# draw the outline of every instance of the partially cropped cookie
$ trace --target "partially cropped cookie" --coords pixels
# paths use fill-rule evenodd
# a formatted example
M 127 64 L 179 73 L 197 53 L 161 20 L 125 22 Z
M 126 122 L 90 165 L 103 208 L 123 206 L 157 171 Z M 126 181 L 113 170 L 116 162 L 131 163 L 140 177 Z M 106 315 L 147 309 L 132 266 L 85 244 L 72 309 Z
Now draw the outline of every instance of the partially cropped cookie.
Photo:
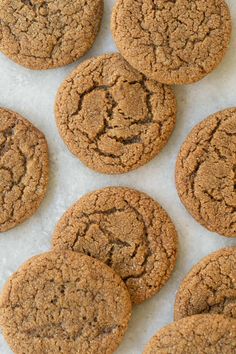
M 117 0 L 116 4 L 113 10 L 111 27 L 116 44 L 121 53 L 128 62 L 135 68 L 147 76 L 155 80 L 168 84 L 183 84 L 192 83 L 198 81 L 215 69 L 221 61 L 229 44 L 231 32 L 231 19 L 229 9 L 224 0 L 186 0 L 172 1 L 160 0 L 156 1 L 150 0 Z
M 50 252 L 34 257 L 22 266 L 7 282 L 0 297 L 0 324 L 3 334 L 15 354 L 47 353 L 54 354 L 78 353 L 82 354 L 113 353 L 119 344 L 127 328 L 131 312 L 131 304 L 129 294 L 125 285 L 117 274 L 104 264 L 88 256 L 69 251 L 62 252 Z
M 222 314 L 236 319 L 236 247 L 222 249 L 206 257 L 194 266 L 181 285 L 176 297 L 175 308 L 175 319 L 177 320 L 183 317 L 204 313 L 217 314 Z
M 228 237 L 236 237 L 236 193 L 235 188 L 236 154 L 236 108 L 231 108 L 212 115 L 193 128 L 189 135 L 183 144 L 178 157 L 176 167 L 176 185 L 181 200 L 187 209 L 195 219 L 209 230 Z
M 84 253 L 98 259 L 113 268 L 121 277 L 128 287 L 133 303 L 140 303 L 157 293 L 170 277 L 176 262 L 177 244 L 177 236 L 175 228 L 167 213 L 161 208 L 159 204 L 147 195 L 132 189 L 117 187 L 109 187 L 86 195 L 71 207 L 61 218 L 56 228 L 53 239 L 53 246 L 57 249 L 67 249 Z
M 61 136 L 68 147 L 84 164 L 98 172 L 110 174 L 117 174 L 127 172 L 145 164 L 156 156 L 167 142 L 174 128 L 176 115 L 176 102 L 174 94 L 171 88 L 146 78 L 135 70 L 118 54 L 107 54 L 84 62 L 67 78 L 60 88 L 56 100 L 56 115 L 58 128 Z
M 91 47 L 95 39 L 99 29 L 103 11 L 103 0 L 1 0 L 0 5 L 0 50 L 11 59 L 17 63 L 32 69 L 47 69 L 54 68 L 66 65 L 75 61 L 85 54 Z
M 201 353 L 210 354 L 235 354 L 236 350 L 236 320 L 234 319 L 226 318 L 220 315 L 197 315 L 182 319 L 167 326 L 160 330 L 151 340 L 142 354 L 203 354 Z
M 6 231 L 21 223 L 34 214 L 45 196 L 48 182 L 48 149 L 46 140 L 43 134 L 28 121 L 17 113 L 6 109 L 0 108 L 0 199 L 0 232 Z

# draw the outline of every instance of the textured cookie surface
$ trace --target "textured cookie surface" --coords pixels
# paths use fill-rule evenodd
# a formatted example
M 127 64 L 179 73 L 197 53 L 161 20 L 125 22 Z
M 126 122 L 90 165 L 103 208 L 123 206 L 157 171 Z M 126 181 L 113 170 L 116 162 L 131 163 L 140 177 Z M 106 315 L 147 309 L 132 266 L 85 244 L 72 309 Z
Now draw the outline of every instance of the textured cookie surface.
M 235 183 L 236 161 L 236 108 L 232 108 L 216 113 L 200 123 L 193 129 L 183 144 L 179 154 L 176 166 L 176 185 L 181 200 L 187 209 L 197 221 L 210 230 L 229 237 L 236 237 L 236 198 Z
M 203 354 L 234 354 L 236 351 L 236 320 L 234 319 L 226 318 L 220 315 L 196 315 L 194 316 L 188 317 L 173 323 L 159 331 L 150 341 L 143 354 Z
M 193 267 L 189 274 L 185 278 L 177 294 L 175 306 L 175 319 L 177 320 L 183 317 L 204 313 L 217 314 L 223 314 L 232 317 L 236 319 L 236 247 L 231 247 L 233 248 L 222 249 L 212 254 L 205 258 L 199 263 Z
M 57 122 L 60 134 L 71 151 L 77 156 L 89 167 L 99 172 L 111 174 L 127 172 L 144 164 L 153 158 L 166 143 L 174 127 L 176 111 L 176 101 L 171 88 L 147 79 L 136 71 L 118 54 L 110 54 L 95 58 L 85 62 L 81 65 L 68 77 L 59 90 L 56 103 L 56 110 Z
M 86 195 L 75 204 L 63 215 L 56 228 L 53 240 L 54 247 L 65 248 L 90 255 L 104 262 L 115 270 L 124 280 L 131 294 L 131 298 L 134 303 L 139 303 L 155 294 L 168 279 L 174 267 L 176 259 L 177 237 L 175 228 L 167 214 L 158 203 L 145 194 L 127 188 L 109 187 Z
M 46 69 L 63 66 L 76 60 L 88 51 L 92 45 L 98 32 L 102 16 L 103 8 L 103 0 L 1 0 L 0 5 L 0 49 L 3 53 L 16 62 L 26 67 L 33 69 Z
M 47 143 L 43 134 L 38 130 L 28 121 L 15 112 L 0 108 L 0 203 L 0 232 L 5 231 L 15 226 L 31 216 L 36 211 L 45 195 L 48 181 L 48 152 Z
M 90 257 L 70 251 L 63 252 L 49 252 L 33 258 L 21 267 L 9 280 L 5 286 L 0 298 L 0 324 L 6 339 L 16 354 L 44 354 L 48 353 L 53 354 L 64 353 L 77 354 L 94 354 L 99 353 L 109 354 L 114 352 L 122 338 L 127 327 L 131 311 L 131 304 L 128 291 L 120 277 L 108 267 L 102 263 Z
M 229 10 L 224 0 L 178 0 L 174 1 L 160 0 L 118 0 L 114 8 L 112 18 L 112 32 L 117 45 L 121 53 L 128 62 L 135 68 L 147 76 L 157 81 L 169 84 L 179 84 L 195 82 L 201 79 L 215 68 L 220 62 L 228 46 L 231 32 L 231 22 Z

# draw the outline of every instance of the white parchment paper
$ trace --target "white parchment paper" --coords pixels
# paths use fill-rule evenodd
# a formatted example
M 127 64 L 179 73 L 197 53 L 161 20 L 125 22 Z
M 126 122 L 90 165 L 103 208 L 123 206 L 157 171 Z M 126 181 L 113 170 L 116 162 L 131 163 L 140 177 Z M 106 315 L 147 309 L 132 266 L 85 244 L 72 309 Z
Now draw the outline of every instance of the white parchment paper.
M 201 226 L 189 215 L 180 202 L 175 188 L 174 177 L 175 160 L 182 142 L 192 127 L 210 114 L 228 107 L 236 106 L 236 5 L 235 0 L 228 0 L 231 9 L 233 21 L 233 34 L 229 51 L 222 63 L 213 73 L 197 84 L 185 86 L 179 86 L 175 88 L 178 101 L 178 114 L 176 128 L 168 144 L 157 158 L 145 166 L 133 172 L 119 176 L 108 176 L 95 173 L 81 164 L 79 160 L 70 153 L 59 136 L 54 119 L 54 101 L 56 92 L 60 84 L 79 62 L 60 69 L 39 72 L 29 70 L 15 64 L 0 53 L 0 106 L 9 108 L 18 112 L 33 122 L 38 128 L 44 132 L 49 143 L 51 166 L 49 189 L 46 198 L 37 213 L 23 224 L 10 231 L 0 234 L 0 290 L 9 276 L 24 262 L 32 256 L 50 249 L 51 236 L 58 219 L 67 208 L 84 194 L 90 191 L 111 185 L 117 185 L 133 187 L 145 192 L 157 200 L 168 212 L 175 224 L 179 234 L 179 255 L 176 270 L 168 283 L 155 297 L 141 305 L 134 307 L 132 320 L 125 338 L 119 348 L 116 354 L 141 354 L 145 345 L 155 332 L 173 320 L 173 308 L 175 295 L 181 281 L 191 267 L 203 257 L 213 251 L 226 246 L 236 245 L 236 239 L 228 239 L 209 232 Z M 105 0 L 105 12 L 100 33 L 93 48 L 80 62 L 90 57 L 107 52 L 117 51 L 110 30 L 110 17 L 114 0 Z M 6 354 L 12 353 L 0 333 L 0 354 Z

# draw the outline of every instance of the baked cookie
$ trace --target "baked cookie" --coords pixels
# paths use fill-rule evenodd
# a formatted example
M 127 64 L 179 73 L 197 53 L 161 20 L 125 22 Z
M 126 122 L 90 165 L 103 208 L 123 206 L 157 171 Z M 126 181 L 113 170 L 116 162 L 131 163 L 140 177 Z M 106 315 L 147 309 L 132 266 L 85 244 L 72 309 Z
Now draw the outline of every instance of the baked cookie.
M 5 337 L 15 354 L 44 354 L 48 353 L 53 354 L 65 353 L 76 354 L 82 354 L 113 353 L 119 344 L 127 328 L 131 312 L 131 304 L 129 294 L 125 285 L 117 274 L 104 264 L 88 256 L 69 251 L 62 252 L 50 252 L 34 257 L 22 266 L 8 281 L 0 298 L 0 325 Z
M 236 320 L 234 319 L 226 318 L 220 315 L 196 315 L 194 316 L 188 317 L 173 323 L 160 330 L 150 341 L 143 354 L 203 354 L 235 354 L 236 350 Z
M 119 274 L 126 284 L 129 290 L 132 302 L 137 304 L 149 298 L 159 291 L 169 278 L 175 265 L 177 248 L 177 236 L 175 228 L 167 213 L 161 208 L 159 204 L 147 195 L 132 189 L 117 187 L 109 187 L 86 195 L 71 207 L 61 218 L 56 228 L 53 239 L 53 247 L 61 249 L 67 249 L 84 253 L 98 259 L 111 267 Z
M 175 319 L 177 320 L 183 317 L 204 313 L 221 314 L 232 317 L 236 319 L 236 247 L 222 249 L 206 257 L 200 262 L 194 266 L 181 285 L 176 297 L 175 308 Z
M 236 196 L 235 183 L 236 161 L 236 108 L 232 108 L 217 113 L 204 120 L 193 129 L 183 144 L 178 157 L 176 167 L 176 185 L 181 200 L 187 209 L 195 219 L 209 230 L 228 237 L 236 237 Z
M 46 140 L 43 134 L 28 121 L 17 113 L 6 109 L 0 108 L 0 118 L 1 122 L 0 127 L 0 232 L 10 229 L 21 223 L 34 214 L 45 196 L 48 182 L 48 149 Z
M 215 69 L 221 61 L 229 44 L 231 32 L 231 19 L 229 9 L 224 0 L 179 0 L 175 1 L 157 0 L 117 0 L 112 16 L 112 22 L 111 27 L 116 44 L 121 53 L 128 62 L 135 68 L 147 76 L 162 83 L 171 84 L 184 84 L 196 82 L 201 79 Z
M 91 47 L 95 39 L 100 26 L 103 10 L 103 0 L 5 0 L 1 0 L 0 5 L 0 50 L 11 59 L 17 63 L 31 69 L 47 69 L 54 68 L 66 65 L 75 61 L 85 54 Z
M 169 139 L 175 124 L 176 112 L 176 102 L 174 94 L 171 88 L 148 79 L 136 71 L 118 54 L 109 54 L 88 60 L 80 65 L 65 81 L 60 88 L 56 100 L 56 113 L 58 129 L 64 141 L 73 154 L 89 167 L 101 173 L 116 174 L 127 172 L 136 168 L 146 163 L 156 156 Z

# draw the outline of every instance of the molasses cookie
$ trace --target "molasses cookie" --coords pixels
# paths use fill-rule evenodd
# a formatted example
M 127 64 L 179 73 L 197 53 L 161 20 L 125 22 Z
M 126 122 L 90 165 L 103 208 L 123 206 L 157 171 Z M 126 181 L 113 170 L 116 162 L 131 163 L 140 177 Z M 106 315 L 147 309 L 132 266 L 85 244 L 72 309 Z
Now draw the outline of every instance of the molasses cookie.
M 1 0 L 0 5 L 0 50 L 6 55 L 17 63 L 32 69 L 48 69 L 63 66 L 73 62 L 77 60 L 89 50 L 93 43 L 99 29 L 103 11 L 103 0 Z
M 178 157 L 176 167 L 176 185 L 181 200 L 187 209 L 195 219 L 209 230 L 228 237 L 236 237 L 236 198 L 235 183 L 236 161 L 236 108 L 232 108 L 217 113 L 204 120 L 193 129 L 183 144 Z
M 68 353 L 92 354 L 103 353 L 110 354 L 114 352 L 126 331 L 131 312 L 131 304 L 129 294 L 125 285 L 117 274 L 104 264 L 88 256 L 69 251 L 62 252 L 50 252 L 34 257 L 26 263 L 10 278 L 5 286 L 0 298 L 0 324 L 4 335 L 15 354 L 49 353 L 51 354 Z
M 147 79 L 141 74 L 136 71 L 118 54 L 109 54 L 88 60 L 80 65 L 65 81 L 60 88 L 56 100 L 56 114 L 58 128 L 62 138 L 69 148 L 84 164 L 98 172 L 110 174 L 117 174 L 127 172 L 145 164 L 157 155 L 167 142 L 175 125 L 176 111 L 176 102 L 174 94 L 171 88 L 154 81 Z
M 157 0 L 117 0 L 112 16 L 112 31 L 117 46 L 124 58 L 135 68 L 147 76 L 162 83 L 171 84 L 184 84 L 196 82 L 201 79 L 215 69 L 221 61 L 229 44 L 231 32 L 231 19 L 229 9 L 224 0 L 181 0 L 175 1 Z
M 6 109 L 0 108 L 0 118 L 1 122 L 0 127 L 0 232 L 10 229 L 21 223 L 34 214 L 44 197 L 46 192 L 48 181 L 48 149 L 46 140 L 43 134 L 37 129 L 27 120 L 16 113 Z
M 222 249 L 206 257 L 200 262 L 194 266 L 181 285 L 176 297 L 175 310 L 175 319 L 177 320 L 183 317 L 204 313 L 217 314 L 223 314 L 236 319 L 236 247 Z
M 150 341 L 143 354 L 198 354 L 202 353 L 209 354 L 235 354 L 236 350 L 236 320 L 224 317 L 220 315 L 198 315 L 194 316 L 188 317 L 173 323 L 160 330 Z
M 151 198 L 145 194 L 128 188 L 110 187 L 86 195 L 71 207 L 61 218 L 56 228 L 53 239 L 53 246 L 57 249 L 67 249 L 84 253 L 98 259 L 113 268 L 121 277 L 127 285 L 133 303 L 140 303 L 157 293 L 170 277 L 176 262 L 177 242 L 177 236 L 175 228 L 167 213 Z

